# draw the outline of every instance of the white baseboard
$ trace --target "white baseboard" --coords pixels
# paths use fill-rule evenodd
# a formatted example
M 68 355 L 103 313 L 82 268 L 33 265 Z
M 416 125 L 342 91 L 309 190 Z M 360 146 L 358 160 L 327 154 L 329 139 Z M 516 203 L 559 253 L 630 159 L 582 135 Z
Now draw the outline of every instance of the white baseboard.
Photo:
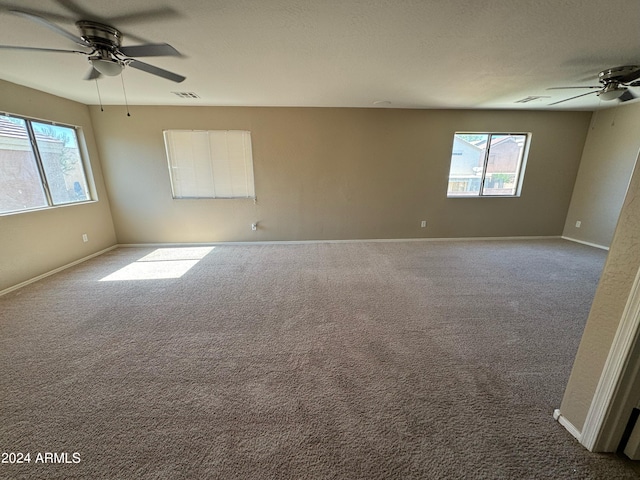
M 47 272 L 13 286 L 12 286 L 0 291 L 0 296 L 2 296 L 16 290 L 47 277 L 55 274 L 66 269 L 84 262 L 88 260 L 101 255 L 117 248 L 117 244 L 107 248 L 80 259 Z
M 578 442 L 581 442 L 582 432 L 577 428 L 568 420 L 564 417 L 559 409 L 555 409 L 553 415 L 554 419 L 560 423 Z
M 515 236 L 511 237 L 470 237 L 448 238 L 406 238 L 384 239 L 355 239 L 333 240 L 303 240 L 281 241 L 229 241 L 207 242 L 181 243 L 143 243 L 119 244 L 118 247 L 128 248 L 147 247 L 177 247 L 200 246 L 233 245 L 281 245 L 312 244 L 329 243 L 333 244 L 346 243 L 379 243 L 402 242 L 442 242 L 465 241 L 507 241 L 530 240 L 541 240 L 560 239 L 560 236 Z
M 597 248 L 608 251 L 609 247 L 593 243 L 580 240 L 570 237 L 564 236 L 560 237 L 565 240 L 570 241 Z

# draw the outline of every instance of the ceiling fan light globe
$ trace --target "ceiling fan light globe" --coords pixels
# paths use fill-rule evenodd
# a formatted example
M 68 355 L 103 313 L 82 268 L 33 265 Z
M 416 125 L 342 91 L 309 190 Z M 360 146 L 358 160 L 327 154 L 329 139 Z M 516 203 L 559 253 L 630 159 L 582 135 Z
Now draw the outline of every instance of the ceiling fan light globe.
M 599 98 L 604 101 L 609 101 L 614 100 L 620 97 L 628 89 L 624 88 L 618 88 L 614 89 L 606 89 L 598 93 Z
M 122 71 L 122 65 L 118 61 L 109 59 L 91 59 L 92 66 L 100 73 L 106 76 L 115 76 L 119 75 Z

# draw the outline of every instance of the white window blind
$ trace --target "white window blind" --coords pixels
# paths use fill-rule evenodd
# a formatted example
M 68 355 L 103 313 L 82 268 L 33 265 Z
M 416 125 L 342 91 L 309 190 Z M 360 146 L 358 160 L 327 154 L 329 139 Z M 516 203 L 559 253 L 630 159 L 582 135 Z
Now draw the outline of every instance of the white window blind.
M 200 131 L 164 130 L 164 137 L 174 198 L 255 198 L 251 136 L 249 131 L 229 130 Z

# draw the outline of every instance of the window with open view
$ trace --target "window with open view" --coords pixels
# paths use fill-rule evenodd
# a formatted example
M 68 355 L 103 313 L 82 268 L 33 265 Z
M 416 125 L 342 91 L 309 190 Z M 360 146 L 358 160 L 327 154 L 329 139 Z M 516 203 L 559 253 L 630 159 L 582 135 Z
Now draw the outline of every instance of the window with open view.
M 4 214 L 88 201 L 91 197 L 78 140 L 77 128 L 41 122 L 19 117 L 0 115 L 0 214 Z
M 175 199 L 194 198 L 255 198 L 251 137 L 250 132 L 233 130 L 227 131 L 205 131 L 165 130 L 164 136 L 173 195 Z
M 529 133 L 464 133 L 456 132 L 454 136 L 447 193 L 449 197 L 510 196 L 519 196 L 521 189 L 530 137 Z

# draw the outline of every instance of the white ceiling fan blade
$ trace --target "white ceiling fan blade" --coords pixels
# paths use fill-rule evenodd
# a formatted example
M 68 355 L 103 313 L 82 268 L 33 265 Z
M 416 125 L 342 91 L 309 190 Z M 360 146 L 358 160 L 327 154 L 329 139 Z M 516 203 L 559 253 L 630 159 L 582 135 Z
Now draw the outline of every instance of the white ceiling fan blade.
M 634 99 L 637 97 L 629 90 L 627 90 L 617 99 L 621 102 L 626 102 Z
M 93 66 L 89 69 L 91 70 L 85 75 L 84 79 L 87 80 L 94 80 L 100 78 L 101 74 L 102 73 L 98 72 Z
M 147 44 L 130 46 L 120 47 L 119 50 L 122 54 L 128 57 L 143 57 L 166 56 L 175 56 L 179 57 L 182 56 L 175 48 L 170 45 L 165 43 L 159 44 Z
M 39 10 L 32 8 L 24 8 L 20 5 L 5 4 L 3 1 L 0 5 L 0 12 L 4 12 L 11 13 L 16 10 L 19 11 L 34 15 L 48 18 L 50 21 L 65 22 L 71 22 L 75 21 L 75 17 L 71 17 L 67 15 L 64 15 L 56 13 Z
M 83 8 L 75 2 L 71 0 L 56 0 L 56 4 L 57 3 L 66 9 L 70 12 L 74 14 L 79 18 L 89 20 L 89 19 L 99 21 L 104 20 L 97 17 L 90 12 Z
M 546 89 L 548 90 L 571 89 L 603 89 L 602 85 L 598 86 L 576 86 L 556 87 L 552 87 Z
M 562 100 L 549 104 L 549 106 L 554 105 L 556 105 L 565 102 L 588 95 L 595 93 L 598 93 L 594 91 L 590 92 L 589 92 L 575 96 Z
M 72 53 L 76 54 L 89 55 L 89 53 L 80 51 L 60 49 L 43 48 L 35 47 L 14 46 L 6 45 L 0 45 L 0 49 L 13 50 L 22 50 L 40 52 L 44 52 L 67 53 Z
M 157 8 L 136 12 L 132 12 L 125 15 L 110 17 L 109 21 L 115 24 L 122 25 L 146 22 L 155 20 L 168 19 L 173 19 L 182 16 L 180 12 L 170 7 L 159 7 Z
M 171 72 L 140 61 L 131 59 L 126 63 L 133 68 L 158 76 L 177 83 L 184 81 L 186 77 Z
M 171 7 L 164 6 L 129 13 L 121 15 L 106 17 L 101 17 L 94 14 L 85 8 L 81 6 L 81 2 L 74 0 L 56 0 L 56 2 L 70 12 L 74 14 L 76 18 L 97 21 L 102 23 L 122 25 L 157 20 L 174 18 L 180 16 L 180 12 Z
M 80 37 L 71 33 L 56 25 L 52 23 L 46 19 L 37 15 L 27 12 L 19 10 L 8 10 L 13 14 L 17 15 L 30 20 L 37 23 L 55 32 L 56 33 L 65 37 L 77 44 L 83 46 L 89 47 L 90 46 L 89 42 L 85 41 Z

